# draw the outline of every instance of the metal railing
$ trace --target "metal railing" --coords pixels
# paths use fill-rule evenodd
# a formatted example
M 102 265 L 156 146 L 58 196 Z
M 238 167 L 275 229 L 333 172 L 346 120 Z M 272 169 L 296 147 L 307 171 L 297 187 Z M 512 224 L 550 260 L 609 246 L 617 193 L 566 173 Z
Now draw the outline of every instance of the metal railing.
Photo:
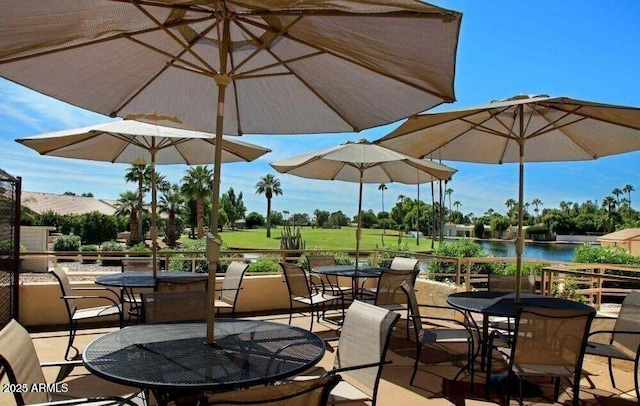
M 557 285 L 571 286 L 574 292 L 585 297 L 588 302 L 599 307 L 604 301 L 615 302 L 620 296 L 624 296 L 632 289 L 640 289 L 640 268 L 629 267 L 607 264 L 579 264 L 538 259 L 523 259 L 523 264 L 535 267 L 542 273 L 536 277 L 539 292 L 544 295 L 552 295 L 557 293 Z M 420 259 L 424 277 L 437 280 L 447 279 L 458 285 L 464 285 L 467 290 L 486 290 L 489 268 L 497 266 L 502 267 L 515 264 L 516 257 L 467 257 L 463 258 L 440 256 L 425 252 L 411 253 L 376 249 L 361 252 L 361 258 L 370 258 L 372 264 L 376 265 L 397 255 L 408 255 Z M 261 260 L 297 262 L 305 254 L 319 253 L 356 255 L 354 250 L 321 249 L 313 250 L 247 249 L 221 250 L 220 262 L 243 260 L 247 262 Z M 150 256 L 150 252 L 130 251 L 100 252 L 61 252 L 45 251 L 41 252 L 21 252 L 21 258 L 48 257 L 53 267 L 60 261 L 91 261 L 119 260 L 124 258 Z M 157 254 L 165 269 L 169 269 L 171 262 L 177 261 L 190 262 L 188 269 L 195 273 L 199 262 L 206 262 L 205 251 L 169 251 L 163 250 Z

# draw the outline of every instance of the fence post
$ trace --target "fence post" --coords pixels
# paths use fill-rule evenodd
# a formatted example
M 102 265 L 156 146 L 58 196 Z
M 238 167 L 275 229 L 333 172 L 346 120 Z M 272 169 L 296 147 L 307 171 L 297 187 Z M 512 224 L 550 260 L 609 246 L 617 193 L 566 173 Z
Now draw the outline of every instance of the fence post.
M 471 261 L 472 260 L 468 259 L 466 261 L 466 274 L 465 281 L 466 291 L 470 291 L 471 289 Z
M 605 271 L 604 266 L 603 266 L 598 267 L 596 274 L 597 273 L 603 276 L 598 277 L 597 285 L 596 302 L 596 309 L 600 309 L 602 302 L 602 293 Z
M 461 283 L 461 260 L 460 258 L 456 258 L 456 276 L 455 281 L 457 286 L 459 286 Z

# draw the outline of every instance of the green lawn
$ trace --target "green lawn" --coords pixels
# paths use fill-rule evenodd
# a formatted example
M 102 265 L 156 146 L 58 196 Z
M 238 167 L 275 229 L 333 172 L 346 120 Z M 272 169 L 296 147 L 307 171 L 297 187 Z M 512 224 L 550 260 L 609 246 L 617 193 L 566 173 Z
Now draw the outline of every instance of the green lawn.
M 343 227 L 339 229 L 317 229 L 309 227 L 303 227 L 301 233 L 307 249 L 355 249 L 355 237 L 356 229 L 352 227 Z M 279 249 L 282 228 L 271 229 L 271 238 L 266 238 L 266 229 L 248 230 L 240 230 L 234 231 L 226 230 L 219 235 L 229 248 L 264 248 Z M 361 249 L 365 250 L 378 248 L 382 248 L 382 229 L 363 229 L 361 241 Z M 398 238 L 398 231 L 386 230 L 385 245 L 396 246 Z M 430 248 L 430 240 L 421 239 L 419 249 L 424 250 Z M 403 243 L 408 243 L 410 248 L 416 247 L 414 238 L 403 238 Z

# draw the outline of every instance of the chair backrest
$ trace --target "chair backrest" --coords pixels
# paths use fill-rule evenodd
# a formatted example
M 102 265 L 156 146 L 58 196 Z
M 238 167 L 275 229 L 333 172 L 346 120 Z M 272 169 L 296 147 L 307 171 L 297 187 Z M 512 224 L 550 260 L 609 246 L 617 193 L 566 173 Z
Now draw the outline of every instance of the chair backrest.
M 77 306 L 75 300 L 71 298 L 65 298 L 65 296 L 71 296 L 72 289 L 66 272 L 63 268 L 59 267 L 54 267 L 48 271 L 58 280 L 60 286 L 62 298 L 63 298 L 70 320 L 76 312 Z
M 331 266 L 336 265 L 336 261 L 333 256 L 323 255 L 309 255 L 305 257 L 307 258 L 308 268 L 310 272 L 316 267 L 323 266 Z M 318 274 L 318 276 L 321 280 L 323 284 L 328 285 L 337 285 L 337 276 L 331 277 L 327 275 L 323 274 Z
M 311 290 L 304 270 L 299 266 L 295 264 L 283 262 L 280 263 L 289 292 L 291 298 L 298 297 L 311 298 Z
M 249 265 L 240 261 L 232 261 L 229 265 L 224 276 L 222 287 L 222 291 L 220 295 L 220 300 L 230 304 L 235 308 L 235 306 L 244 275 Z
M 169 291 L 142 293 L 141 296 L 143 312 L 143 322 L 148 323 L 175 322 L 180 321 L 202 321 L 206 320 L 207 303 L 207 290 L 186 290 L 184 291 Z
M 413 285 L 415 273 L 414 269 L 408 270 L 386 270 L 382 272 L 378 280 L 378 284 L 376 292 L 375 304 L 379 306 L 384 305 L 392 305 L 407 304 L 407 297 L 401 288 L 402 283 L 405 281 L 409 282 Z
M 334 362 L 334 368 L 343 368 L 366 364 L 383 362 L 386 356 L 392 329 L 400 317 L 398 313 L 356 300 L 350 306 L 347 312 L 342 329 Z M 372 367 L 340 372 L 344 380 L 362 391 L 375 401 L 383 365 Z
M 517 280 L 515 275 L 503 275 L 488 273 L 488 290 L 494 292 L 501 292 L 512 293 L 516 291 L 516 282 Z M 520 283 L 521 291 L 523 293 L 535 293 L 536 290 L 535 277 L 522 275 Z
M 170 279 L 156 279 L 156 284 L 155 291 L 175 291 L 198 290 L 207 290 L 208 281 L 207 277 L 203 275 L 202 278 L 195 278 L 191 275 L 188 276 L 180 277 L 173 277 Z
M 281 406 L 322 406 L 327 405 L 329 394 L 341 379 L 339 375 L 333 375 L 329 374 L 315 379 L 296 381 L 275 385 L 270 385 L 235 391 L 211 394 L 208 398 L 208 405 L 267 405 L 271 404 Z
M 624 299 L 617 318 L 614 328 L 614 332 L 612 337 L 613 343 L 616 347 L 621 347 L 626 349 L 634 355 L 640 350 L 640 334 L 616 334 L 616 331 L 631 331 L 640 332 L 640 291 L 631 291 Z
M 529 368 L 535 369 L 536 365 L 564 367 L 578 375 L 581 369 L 587 338 L 592 320 L 595 315 L 595 310 L 588 311 L 527 307 L 523 307 L 518 313 L 513 343 L 512 364 L 525 365 Z
M 121 261 L 121 272 L 142 271 L 153 271 L 153 259 L 148 257 L 143 257 L 141 258 L 123 258 Z M 159 270 L 160 268 L 158 259 L 156 269 Z
M 394 257 L 390 265 L 390 269 L 395 270 L 401 271 L 412 270 L 418 270 L 419 263 L 419 259 L 399 257 Z
M 8 375 L 9 382 L 12 384 L 18 384 L 27 388 L 31 388 L 33 384 L 37 384 L 46 383 L 34 345 L 27 331 L 15 320 L 11 320 L 0 332 L 0 363 Z M 25 391 L 13 391 L 15 400 L 18 405 L 51 402 L 50 392 L 45 391 L 35 391 L 27 390 Z

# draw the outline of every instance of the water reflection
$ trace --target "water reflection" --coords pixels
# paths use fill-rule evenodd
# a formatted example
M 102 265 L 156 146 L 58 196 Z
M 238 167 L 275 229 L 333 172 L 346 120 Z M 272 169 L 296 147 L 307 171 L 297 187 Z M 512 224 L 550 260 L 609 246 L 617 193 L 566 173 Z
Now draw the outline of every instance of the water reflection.
M 546 243 L 526 242 L 523 257 L 528 258 L 554 260 L 571 262 L 575 251 L 581 244 L 553 243 Z M 476 240 L 483 248 L 488 255 L 499 257 L 516 257 L 514 241 L 500 241 Z

